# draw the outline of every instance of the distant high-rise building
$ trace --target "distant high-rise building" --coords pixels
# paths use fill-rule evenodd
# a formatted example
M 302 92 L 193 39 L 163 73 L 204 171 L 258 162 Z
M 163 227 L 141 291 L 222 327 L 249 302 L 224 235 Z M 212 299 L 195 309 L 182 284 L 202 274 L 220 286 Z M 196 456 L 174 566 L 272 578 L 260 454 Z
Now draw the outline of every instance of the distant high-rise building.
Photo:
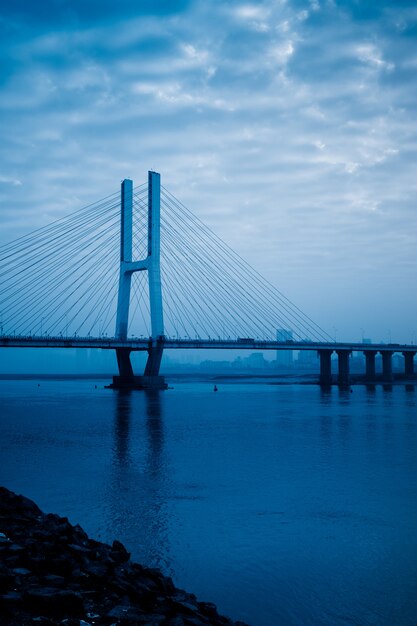
M 246 366 L 250 368 L 251 369 L 261 369 L 266 367 L 267 366 L 267 362 L 265 361 L 263 353 L 256 352 L 258 353 L 253 353 L 248 356 L 245 360 L 246 362 Z
M 317 363 L 317 353 L 312 350 L 300 350 L 298 356 L 298 365 L 310 367 Z M 310 341 L 306 338 L 303 342 L 307 343 Z
M 280 366 L 291 367 L 293 363 L 293 350 L 277 350 L 276 363 Z M 277 342 L 284 342 L 293 341 L 293 332 L 288 329 L 277 329 L 276 334 L 276 338 Z

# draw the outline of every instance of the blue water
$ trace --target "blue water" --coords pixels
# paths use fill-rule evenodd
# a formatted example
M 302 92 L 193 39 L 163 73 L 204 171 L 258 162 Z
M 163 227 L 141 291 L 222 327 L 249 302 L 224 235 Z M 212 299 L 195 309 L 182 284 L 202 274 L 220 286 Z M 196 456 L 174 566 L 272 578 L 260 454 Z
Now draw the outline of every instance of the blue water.
M 0 483 L 36 500 L 43 509 L 68 516 L 73 523 L 80 523 L 92 536 L 108 542 L 117 537 L 128 547 L 134 558 L 172 575 L 177 585 L 195 593 L 200 599 L 215 602 L 221 612 L 256 626 L 293 625 L 417 625 L 417 389 L 394 386 L 390 389 L 355 387 L 352 393 L 334 388 L 326 394 L 317 386 L 219 383 L 219 393 L 214 393 L 212 382 L 175 382 L 172 390 L 151 394 L 136 392 L 126 395 L 103 389 L 103 381 L 29 381 L 0 381 Z

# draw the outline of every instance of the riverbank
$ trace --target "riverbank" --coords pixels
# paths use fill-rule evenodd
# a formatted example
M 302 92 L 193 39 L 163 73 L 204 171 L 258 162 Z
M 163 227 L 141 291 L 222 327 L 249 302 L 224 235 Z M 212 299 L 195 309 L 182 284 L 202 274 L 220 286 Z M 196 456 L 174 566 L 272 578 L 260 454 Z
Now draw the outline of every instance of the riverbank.
M 0 622 L 6 626 L 47 625 L 87 626 L 91 625 L 158 626 L 246 626 L 241 622 L 235 622 L 218 614 L 215 604 L 197 601 L 195 596 L 175 587 L 171 579 L 160 572 L 132 562 L 129 554 L 121 543 L 115 540 L 111 546 L 89 538 L 80 526 L 70 524 L 67 518 L 43 513 L 33 501 L 0 487 Z

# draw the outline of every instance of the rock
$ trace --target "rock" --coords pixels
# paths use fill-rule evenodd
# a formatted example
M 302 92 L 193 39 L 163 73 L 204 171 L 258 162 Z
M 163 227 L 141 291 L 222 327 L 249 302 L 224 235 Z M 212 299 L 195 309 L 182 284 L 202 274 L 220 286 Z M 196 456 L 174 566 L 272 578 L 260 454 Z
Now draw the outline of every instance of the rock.
M 32 610 L 38 611 L 48 616 L 78 616 L 84 614 L 84 607 L 83 600 L 80 594 L 67 590 L 62 590 L 54 588 L 43 587 L 31 589 L 26 591 L 24 596 L 25 606 Z
M 143 612 L 139 609 L 133 606 L 117 605 L 110 610 L 107 614 L 107 617 L 124 621 L 129 620 L 140 620 L 143 616 Z
M 230 620 L 218 614 L 215 605 L 196 601 L 196 597 L 176 588 L 171 578 L 164 576 L 161 571 L 131 562 L 129 553 L 121 542 L 115 540 L 111 546 L 89 538 L 80 526 L 72 526 L 67 519 L 54 514 L 44 515 L 34 502 L 0 487 L 0 626 L 26 626 L 30 624 L 44 626 L 218 626 L 234 625 Z
M 13 553 L 16 554 L 21 553 L 25 551 L 24 547 L 18 544 L 14 543 L 12 544 L 10 544 L 8 550 L 9 548 L 9 553 Z
M 88 562 L 83 568 L 83 572 L 89 576 L 99 580 L 104 578 L 107 576 L 109 569 L 107 565 L 103 563 L 94 563 Z
M 172 600 L 172 605 L 176 611 L 177 612 L 184 614 L 195 614 L 198 610 L 196 605 L 185 601 Z
M 44 575 L 44 579 L 47 584 L 52 586 L 55 587 L 57 586 L 62 587 L 65 585 L 66 580 L 64 577 L 53 574 L 49 574 L 45 576 Z
M 13 574 L 20 576 L 24 576 L 31 575 L 32 573 L 30 570 L 22 567 L 18 567 L 12 569 Z
M 216 604 L 204 602 L 199 602 L 199 608 L 203 613 L 209 617 L 215 617 L 217 614 L 217 609 L 215 605 Z
M 123 563 L 129 560 L 130 554 L 126 549 L 121 542 L 115 540 L 112 545 L 110 555 L 112 559 L 119 563 Z
M 65 556 L 56 557 L 49 560 L 47 564 L 45 563 L 43 564 L 45 568 L 55 575 L 61 576 L 65 578 L 70 577 L 74 569 L 76 569 L 76 563 L 68 554 Z
M 15 591 L 10 591 L 0 596 L 0 607 L 3 606 L 7 608 L 11 608 L 22 604 L 23 596 L 22 598 L 22 593 Z
M 182 617 L 178 616 L 169 620 L 167 626 L 185 626 L 185 623 Z
M 15 576 L 12 571 L 7 568 L 6 565 L 0 563 L 0 593 L 5 592 L 12 588 L 14 584 L 14 580 Z

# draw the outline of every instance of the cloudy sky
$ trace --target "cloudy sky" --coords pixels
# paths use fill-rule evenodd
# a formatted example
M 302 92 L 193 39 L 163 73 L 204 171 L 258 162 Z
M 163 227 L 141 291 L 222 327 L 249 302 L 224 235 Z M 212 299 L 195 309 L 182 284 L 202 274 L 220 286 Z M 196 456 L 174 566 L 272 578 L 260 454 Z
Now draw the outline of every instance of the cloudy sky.
M 374 0 L 272 0 L 265 2 L 182 0 L 83 0 L 43 0 L 2 0 L 0 12 L 2 62 L 0 188 L 1 244 L 118 189 L 121 178 L 130 177 L 138 184 L 145 181 L 148 169 L 160 170 L 164 185 L 246 259 L 331 334 L 343 339 L 359 340 L 362 334 L 375 340 L 417 341 L 417 213 L 416 208 L 417 2 Z

